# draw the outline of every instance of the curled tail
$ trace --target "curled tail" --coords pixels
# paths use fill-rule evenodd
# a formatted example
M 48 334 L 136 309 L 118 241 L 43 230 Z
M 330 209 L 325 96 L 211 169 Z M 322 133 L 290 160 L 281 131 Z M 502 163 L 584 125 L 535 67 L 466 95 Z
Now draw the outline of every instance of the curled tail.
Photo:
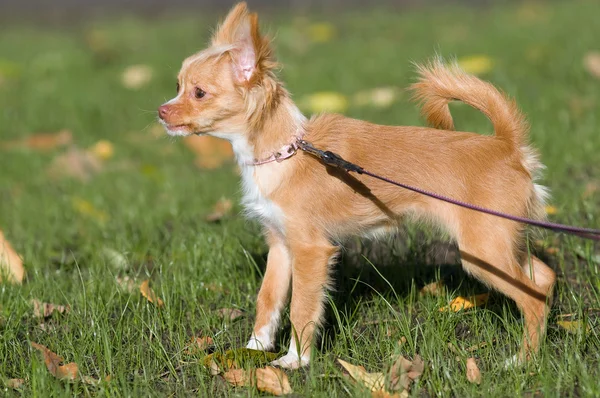
M 411 88 L 414 93 L 414 98 L 420 102 L 422 107 L 421 112 L 430 124 L 437 129 L 454 130 L 454 123 L 447 104 L 451 101 L 459 100 L 475 108 L 485 114 L 492 123 L 497 137 L 511 144 L 520 155 L 522 164 L 529 173 L 534 183 L 544 168 L 539 159 L 537 151 L 528 145 L 528 125 L 523 114 L 519 110 L 515 102 L 499 91 L 492 85 L 464 72 L 457 64 L 445 65 L 442 59 L 438 58 L 425 65 L 417 65 L 419 79 Z M 533 183 L 530 197 L 527 204 L 529 216 L 538 219 L 542 219 L 546 216 L 544 205 L 549 193 L 546 188 L 540 185 Z
M 455 100 L 461 101 L 484 113 L 493 124 L 495 135 L 519 147 L 526 145 L 527 139 L 528 126 L 524 117 L 514 102 L 496 89 L 493 85 L 463 71 L 456 63 L 448 65 L 438 58 L 425 65 L 417 65 L 419 80 L 411 86 L 415 99 L 421 103 L 422 113 L 429 123 L 436 128 L 448 130 L 454 130 L 453 120 L 449 110 L 448 103 Z

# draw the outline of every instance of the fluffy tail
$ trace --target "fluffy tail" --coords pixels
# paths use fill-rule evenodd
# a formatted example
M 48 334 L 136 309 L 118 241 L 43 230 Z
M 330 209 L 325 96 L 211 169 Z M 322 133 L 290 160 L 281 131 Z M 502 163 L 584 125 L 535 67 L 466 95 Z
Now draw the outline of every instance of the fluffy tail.
M 442 59 L 438 58 L 426 65 L 417 65 L 417 70 L 420 76 L 419 80 L 411 87 L 414 93 L 414 98 L 420 102 L 422 107 L 422 114 L 433 127 L 448 130 L 454 130 L 453 120 L 448 107 L 450 101 L 459 100 L 475 108 L 485 114 L 492 123 L 497 137 L 512 143 L 517 147 L 526 146 L 528 127 L 526 121 L 514 102 L 500 92 L 492 85 L 462 71 L 457 64 L 445 65 Z
M 538 179 L 544 167 L 540 161 L 537 152 L 528 145 L 528 125 L 523 115 L 519 110 L 515 102 L 500 92 L 492 85 L 462 71 L 457 64 L 445 65 L 442 59 L 438 58 L 426 65 L 417 65 L 417 70 L 420 76 L 418 81 L 410 87 L 414 93 L 414 98 L 420 102 L 422 107 L 421 113 L 433 127 L 448 130 L 454 130 L 453 120 L 449 110 L 448 103 L 454 100 L 459 100 L 477 109 L 486 115 L 493 125 L 496 136 L 512 144 L 516 151 L 520 152 L 523 166 L 530 173 L 533 182 Z M 533 183 L 531 195 L 528 201 L 528 216 L 538 219 L 542 219 L 546 216 L 544 204 L 549 195 L 547 189 L 540 185 Z

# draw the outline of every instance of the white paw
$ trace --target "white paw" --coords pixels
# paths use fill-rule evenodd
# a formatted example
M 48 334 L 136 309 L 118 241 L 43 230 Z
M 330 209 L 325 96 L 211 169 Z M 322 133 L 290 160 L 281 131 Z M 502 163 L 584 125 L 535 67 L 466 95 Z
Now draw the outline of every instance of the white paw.
M 265 341 L 259 337 L 252 336 L 249 341 L 246 347 L 248 349 L 264 351 L 269 351 L 273 346 L 273 344 L 267 341 Z
M 511 357 L 505 360 L 504 367 L 505 369 L 509 369 L 521 366 L 523 363 L 519 355 L 516 354 Z
M 289 353 L 284 356 L 272 362 L 271 361 L 271 365 L 283 368 L 290 369 L 297 369 L 308 365 L 310 361 L 310 357 L 300 357 L 295 353 Z

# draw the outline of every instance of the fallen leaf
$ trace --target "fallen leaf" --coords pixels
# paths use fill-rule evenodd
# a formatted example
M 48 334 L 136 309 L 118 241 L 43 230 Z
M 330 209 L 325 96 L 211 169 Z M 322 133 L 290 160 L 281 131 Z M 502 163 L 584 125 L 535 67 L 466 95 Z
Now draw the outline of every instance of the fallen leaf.
M 126 68 L 123 72 L 121 76 L 121 82 L 123 86 L 129 89 L 136 90 L 144 86 L 150 82 L 153 75 L 153 71 L 151 67 L 147 65 L 143 65 L 132 65 Z
M 61 130 L 56 133 L 40 133 L 31 135 L 22 140 L 6 142 L 1 144 L 2 149 L 9 149 L 21 147 L 39 151 L 48 151 L 53 149 L 71 144 L 72 140 L 72 133 L 68 130 Z
M 467 359 L 466 366 L 466 373 L 468 381 L 479 385 L 481 382 L 481 374 L 479 369 L 474 358 L 472 357 L 471 357 Z
M 102 170 L 102 165 L 99 159 L 93 154 L 87 151 L 86 151 L 73 147 L 66 152 L 57 156 L 48 168 L 48 173 L 52 178 L 63 177 L 69 177 L 77 179 L 86 183 L 95 174 L 96 174 Z
M 399 347 L 400 346 L 403 346 L 407 341 L 406 337 L 404 336 L 402 336 L 398 342 Z
M 572 334 L 576 334 L 583 329 L 584 322 L 580 320 L 570 321 L 564 321 L 560 320 L 562 321 L 557 321 L 557 324 L 568 332 Z M 589 324 L 585 323 L 586 327 L 585 328 L 585 332 L 590 332 L 591 328 Z
M 212 338 L 208 336 L 204 337 L 192 337 L 191 341 L 186 350 L 185 349 L 185 353 L 189 355 L 201 352 L 206 350 L 206 349 L 214 344 L 214 342 Z
M 267 367 L 247 370 L 241 369 L 233 369 L 228 371 L 223 374 L 224 379 L 235 386 L 251 386 L 256 387 L 258 391 L 265 392 L 278 396 L 292 393 L 293 391 L 291 387 L 286 373 L 279 369 L 268 366 Z
M 162 307 L 164 303 L 163 302 L 155 293 L 149 286 L 149 280 L 144 280 L 140 285 L 139 289 L 141 294 L 150 302 L 156 304 L 156 306 L 161 307 Z
M 545 210 L 546 214 L 550 215 L 554 215 L 558 213 L 558 209 L 555 207 L 550 205 L 546 205 L 548 206 L 545 206 Z
M 42 302 L 36 299 L 32 299 L 31 302 L 34 308 L 33 311 L 35 317 L 41 317 L 46 318 L 50 316 L 55 312 L 62 314 L 70 311 L 70 306 L 59 305 L 48 303 Z
M 458 312 L 462 310 L 466 310 L 475 307 L 483 305 L 488 301 L 489 297 L 489 293 L 481 294 L 465 298 L 461 296 L 457 297 L 450 302 L 448 306 L 443 307 L 438 310 L 441 312 L 450 311 L 454 312 Z
M 194 136 L 186 136 L 183 140 L 185 144 L 196 156 L 195 163 L 197 167 L 204 169 L 215 169 L 229 162 L 233 159 L 233 151 L 231 145 L 228 141 L 214 137 L 208 136 Z
M 65 362 L 63 358 L 54 353 L 44 346 L 33 342 L 30 342 L 31 346 L 39 351 L 43 354 L 45 364 L 49 372 L 54 376 L 59 379 L 73 380 L 77 377 L 78 371 L 78 366 L 76 363 L 72 362 L 65 365 L 60 365 L 60 363 Z
M 88 216 L 96 221 L 101 224 L 103 224 L 107 221 L 109 217 L 107 213 L 103 211 L 96 208 L 93 204 L 86 200 L 78 197 L 72 197 L 72 205 L 75 210 L 82 215 Z
M 228 350 L 224 353 L 217 352 L 207 355 L 203 360 L 204 366 L 210 369 L 213 375 L 232 369 L 236 369 L 242 367 L 262 367 L 278 358 L 279 354 L 275 353 L 249 349 L 245 348 L 241 348 L 233 350 Z
M 585 69 L 594 77 L 600 79 L 600 52 L 593 51 L 587 53 L 584 57 L 583 62 Z
M 587 199 L 589 198 L 597 192 L 600 188 L 600 184 L 599 184 L 595 182 L 588 182 L 585 187 L 584 191 L 582 195 L 582 198 Z
M 232 321 L 240 317 L 244 314 L 241 310 L 233 308 L 224 308 L 217 310 L 217 312 L 221 318 L 231 321 Z
M 24 386 L 25 380 L 23 379 L 10 379 L 6 381 L 6 387 L 17 390 L 22 388 Z
M 358 91 L 353 97 L 353 104 L 356 106 L 372 106 L 378 108 L 386 108 L 392 105 L 397 100 L 399 91 L 396 87 L 381 87 L 370 90 Z
M 3 274 L 6 273 L 9 282 L 21 284 L 25 276 L 25 272 L 22 261 L 20 257 L 5 238 L 3 231 L 0 230 L 0 281 L 1 283 Z
M 303 108 L 308 110 L 313 113 L 330 112 L 337 112 L 342 113 L 348 108 L 348 100 L 344 95 L 334 92 L 319 92 L 306 96 L 300 100 L 300 106 Z
M 364 367 L 360 366 L 356 366 L 349 363 L 343 360 L 338 358 L 338 361 L 346 371 L 350 374 L 351 378 L 371 391 L 377 391 L 384 390 L 385 384 L 385 378 L 384 374 L 380 372 L 372 373 L 367 372 Z
M 464 350 L 468 352 L 473 352 L 485 347 L 488 345 L 488 342 L 483 342 L 469 347 Z M 496 340 L 494 339 L 493 338 L 492 343 L 495 343 Z
M 336 33 L 335 26 L 330 23 L 326 22 L 322 22 L 320 23 L 313 23 L 308 26 L 308 32 L 310 39 L 314 42 L 321 43 L 330 41 L 335 37 Z
M 214 206 L 211 213 L 204 218 L 208 222 L 216 222 L 221 220 L 225 217 L 230 214 L 233 206 L 230 199 L 221 198 Z
M 560 249 L 556 247 L 549 247 L 545 249 L 545 252 L 550 255 L 557 255 L 560 251 Z
M 487 73 L 491 71 L 493 67 L 493 60 L 489 57 L 485 55 L 476 55 L 472 56 L 462 57 L 458 59 L 458 64 L 465 72 L 478 75 Z
M 100 140 L 89 148 L 88 151 L 94 155 L 99 159 L 104 160 L 111 158 L 114 154 L 114 147 L 112 143 L 106 140 Z
M 412 382 L 419 379 L 424 370 L 424 362 L 419 355 L 416 355 L 412 362 L 402 356 L 399 356 L 391 367 L 388 375 L 390 388 L 393 391 L 403 390 L 404 391 L 410 391 L 410 387 Z
M 426 296 L 427 295 L 437 297 L 444 295 L 445 295 L 445 286 L 443 280 L 438 280 L 440 281 L 433 282 L 428 284 L 421 288 L 420 292 L 418 293 L 422 296 Z

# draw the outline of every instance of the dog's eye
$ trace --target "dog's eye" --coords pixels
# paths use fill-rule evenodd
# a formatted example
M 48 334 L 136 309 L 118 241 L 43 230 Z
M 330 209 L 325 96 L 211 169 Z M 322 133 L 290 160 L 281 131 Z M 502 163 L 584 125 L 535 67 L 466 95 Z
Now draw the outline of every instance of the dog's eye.
M 198 100 L 199 99 L 203 98 L 206 94 L 206 92 L 199 88 L 196 88 L 195 91 L 195 96 Z
M 178 81 L 176 84 L 176 92 L 179 93 L 180 89 L 180 85 Z

